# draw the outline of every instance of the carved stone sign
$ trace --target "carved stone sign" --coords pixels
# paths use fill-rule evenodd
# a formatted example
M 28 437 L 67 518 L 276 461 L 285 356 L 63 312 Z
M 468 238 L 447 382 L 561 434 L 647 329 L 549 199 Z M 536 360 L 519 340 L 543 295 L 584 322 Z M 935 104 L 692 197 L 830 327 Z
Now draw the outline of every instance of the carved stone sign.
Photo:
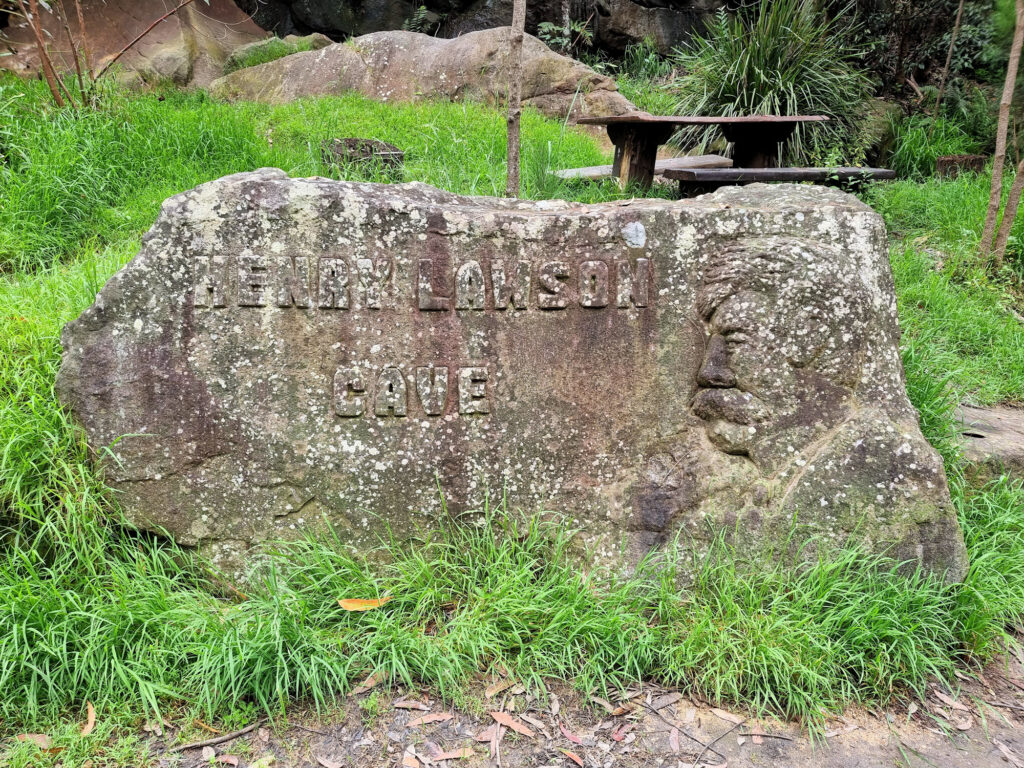
M 629 561 L 679 535 L 698 548 L 722 530 L 751 557 L 787 542 L 859 540 L 959 578 L 965 567 L 964 548 L 939 458 L 922 436 L 904 388 L 884 227 L 878 215 L 852 197 L 828 189 L 787 186 L 733 188 L 689 202 L 650 200 L 589 206 L 459 197 L 419 184 L 387 186 L 295 178 L 267 169 L 224 178 L 168 200 L 138 255 L 105 285 L 93 305 L 65 329 L 59 393 L 81 422 L 130 518 L 234 564 L 249 546 L 330 522 L 352 544 L 375 541 L 386 525 L 403 534 L 431 526 L 441 514 L 504 498 L 516 508 L 565 512 L 599 556 Z

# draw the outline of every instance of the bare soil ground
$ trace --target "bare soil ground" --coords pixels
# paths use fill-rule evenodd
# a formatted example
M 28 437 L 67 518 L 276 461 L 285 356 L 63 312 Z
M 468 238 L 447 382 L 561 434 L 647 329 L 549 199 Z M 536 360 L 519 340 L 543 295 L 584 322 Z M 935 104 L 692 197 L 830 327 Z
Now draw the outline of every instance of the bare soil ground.
M 963 675 L 956 691 L 931 686 L 927 702 L 883 711 L 851 710 L 815 738 L 796 724 L 748 717 L 744 712 L 722 710 L 656 686 L 637 687 L 610 701 L 589 700 L 568 688 L 553 688 L 550 698 L 535 698 L 513 679 L 483 680 L 462 697 L 458 709 L 420 692 L 380 684 L 350 697 L 327 717 L 298 711 L 275 723 L 263 724 L 241 736 L 213 745 L 170 753 L 162 750 L 176 741 L 174 730 L 150 738 L 158 766 L 236 765 L 245 768 L 372 768 L 388 766 L 452 768 L 557 766 L 561 768 L 713 767 L 862 768 L 902 766 L 1024 768 L 1024 659 L 1017 656 L 991 666 L 973 679 Z

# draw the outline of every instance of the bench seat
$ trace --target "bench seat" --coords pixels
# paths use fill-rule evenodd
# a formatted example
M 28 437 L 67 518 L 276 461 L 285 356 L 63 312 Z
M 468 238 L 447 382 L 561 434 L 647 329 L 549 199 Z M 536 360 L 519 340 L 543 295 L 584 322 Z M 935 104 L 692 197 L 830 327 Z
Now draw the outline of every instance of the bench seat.
M 655 175 L 666 175 L 668 171 L 675 171 L 687 169 L 726 169 L 732 167 L 732 161 L 727 157 L 713 155 L 685 156 L 658 160 L 655 165 Z M 553 172 L 558 178 L 566 180 L 575 179 L 583 179 L 593 181 L 598 181 L 615 177 L 613 164 L 587 167 L 558 170 Z
M 679 181 L 681 186 L 699 185 L 708 186 L 778 181 L 787 182 L 801 182 L 806 181 L 838 185 L 858 181 L 881 180 L 890 180 L 896 177 L 895 171 L 881 168 L 858 167 L 817 168 L 811 167 L 780 167 L 776 168 L 713 168 L 669 169 L 662 174 L 667 178 Z

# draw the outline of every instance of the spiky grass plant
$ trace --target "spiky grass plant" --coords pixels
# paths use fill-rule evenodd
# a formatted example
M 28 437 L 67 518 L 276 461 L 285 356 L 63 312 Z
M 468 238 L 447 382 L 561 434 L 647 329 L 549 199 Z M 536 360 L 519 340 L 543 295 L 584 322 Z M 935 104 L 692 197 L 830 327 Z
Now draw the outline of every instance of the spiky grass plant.
M 812 165 L 838 156 L 848 163 L 857 160 L 856 125 L 862 103 L 870 94 L 871 82 L 856 60 L 859 53 L 849 46 L 847 13 L 841 12 L 830 17 L 823 14 L 814 0 L 775 0 L 745 7 L 732 14 L 721 11 L 708 20 L 706 31 L 674 51 L 675 65 L 683 73 L 666 86 L 675 96 L 675 114 L 729 116 L 756 115 L 826 115 L 830 123 L 797 127 L 783 160 L 792 165 Z M 718 136 L 717 128 L 686 130 L 677 135 L 677 142 L 706 147 Z

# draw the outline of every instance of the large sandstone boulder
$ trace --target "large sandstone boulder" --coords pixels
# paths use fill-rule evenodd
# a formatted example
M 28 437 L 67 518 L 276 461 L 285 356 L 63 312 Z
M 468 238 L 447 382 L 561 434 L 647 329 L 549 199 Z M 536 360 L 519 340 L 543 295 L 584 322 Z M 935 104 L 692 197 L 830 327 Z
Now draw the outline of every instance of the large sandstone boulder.
M 508 24 L 512 16 L 513 0 L 316 0 L 237 0 L 240 7 L 252 14 L 256 22 L 279 35 L 300 31 L 319 31 L 338 38 L 404 28 L 423 6 L 426 10 L 425 21 L 430 30 L 447 38 Z M 575 7 L 577 21 L 588 21 L 595 34 L 595 43 L 604 50 L 620 52 L 628 45 L 650 37 L 663 53 L 687 39 L 709 14 L 725 6 L 725 0 L 598 0 L 584 11 Z M 541 22 L 562 23 L 562 3 L 558 0 L 542 0 L 527 3 L 526 29 L 535 34 Z
M 267 33 L 260 28 L 230 0 L 211 0 L 190 5 L 159 24 L 117 62 L 119 66 L 146 79 L 168 79 L 178 84 L 205 86 L 222 74 L 225 61 L 234 48 L 265 38 Z M 94 69 L 98 69 L 172 7 L 162 0 L 82 0 L 86 37 Z M 10 26 L 0 31 L 0 52 L 7 51 L 14 55 L 0 56 L 0 67 L 25 75 L 33 75 L 39 71 L 39 61 L 31 30 L 21 18 L 12 17 Z M 41 9 L 41 18 L 55 65 L 62 70 L 72 72 L 74 64 L 66 34 L 60 21 L 53 12 Z M 72 13 L 68 22 L 77 38 L 81 37 L 76 14 Z
M 675 538 L 700 551 L 720 531 L 753 563 L 775 550 L 857 540 L 959 579 L 966 569 L 964 547 L 939 457 L 923 438 L 904 389 L 895 303 L 882 219 L 853 197 L 825 188 L 793 186 L 733 188 L 687 202 L 652 200 L 592 205 L 459 197 L 422 184 L 380 185 L 298 178 L 266 169 L 224 178 L 169 199 L 137 256 L 102 288 L 93 305 L 65 328 L 58 393 L 80 423 L 130 519 L 235 565 L 253 544 L 310 531 L 328 521 L 352 545 L 372 543 L 387 527 L 399 535 L 422 531 L 443 515 L 506 499 L 513 508 L 564 512 L 602 561 L 634 560 Z
M 445 39 L 407 31 L 381 32 L 356 38 L 316 51 L 293 54 L 269 63 L 240 70 L 214 81 L 210 92 L 226 99 L 283 103 L 303 97 L 356 91 L 372 98 L 387 101 L 412 101 L 441 98 L 456 100 L 473 99 L 496 105 L 505 99 L 508 86 L 508 26 Z M 526 35 L 523 46 L 524 77 L 522 91 L 523 102 L 557 118 L 624 114 L 636 108 L 618 92 L 613 80 L 570 58 L 555 53 L 537 39 Z

